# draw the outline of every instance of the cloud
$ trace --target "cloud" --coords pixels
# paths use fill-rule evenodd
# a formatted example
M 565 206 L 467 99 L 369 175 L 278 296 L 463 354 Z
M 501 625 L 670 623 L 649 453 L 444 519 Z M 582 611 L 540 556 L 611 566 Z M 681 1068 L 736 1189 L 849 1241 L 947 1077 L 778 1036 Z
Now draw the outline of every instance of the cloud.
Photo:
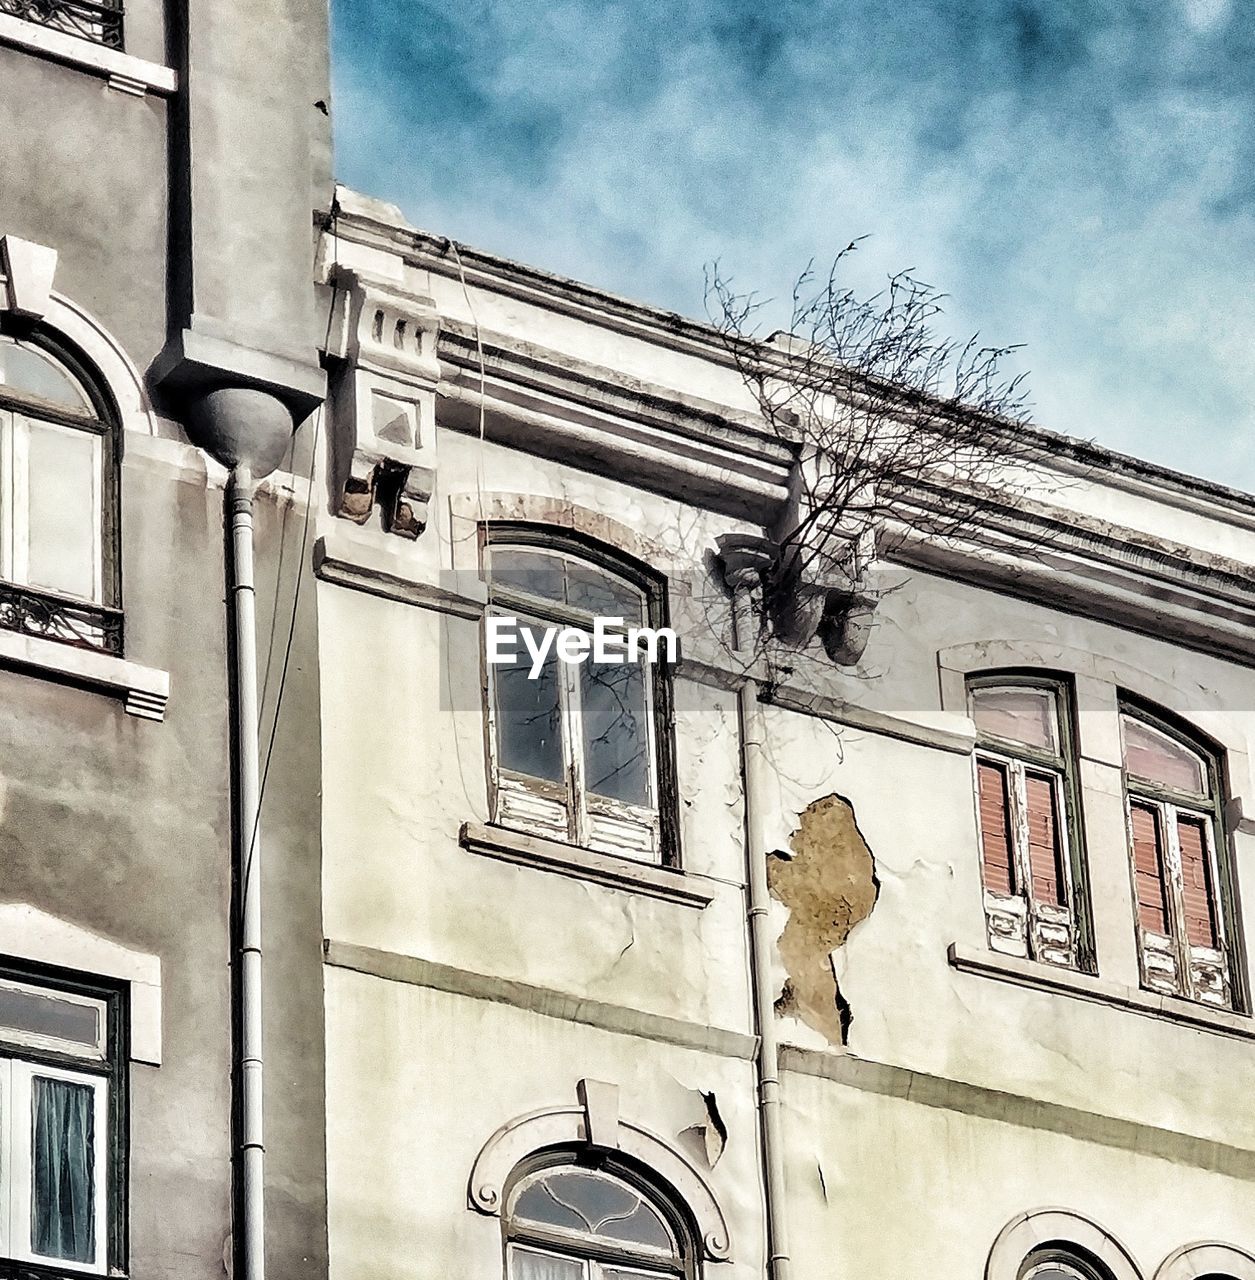
M 337 169 L 342 181 L 400 204 L 419 225 L 666 307 L 702 314 L 702 264 L 717 256 L 743 287 L 781 296 L 810 257 L 829 258 L 854 235 L 873 233 L 854 266 L 855 282 L 872 289 L 888 271 L 910 266 L 951 295 L 948 320 L 958 335 L 977 328 L 990 342 L 1021 342 L 1040 422 L 1178 467 L 1255 488 L 1255 325 L 1250 300 L 1255 244 L 1255 22 L 1248 7 L 1213 0 L 1147 5 L 1136 0 L 865 0 L 860 6 L 817 0 L 618 0 L 467 0 L 455 7 L 422 0 L 334 0 Z

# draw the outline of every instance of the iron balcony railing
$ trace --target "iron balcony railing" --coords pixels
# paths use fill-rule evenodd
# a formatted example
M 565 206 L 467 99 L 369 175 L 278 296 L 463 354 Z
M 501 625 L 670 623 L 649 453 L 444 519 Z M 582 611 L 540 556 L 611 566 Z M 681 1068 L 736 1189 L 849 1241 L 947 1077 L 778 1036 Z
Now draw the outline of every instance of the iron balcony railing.
M 0 0 L 0 12 L 57 29 L 111 48 L 120 49 L 122 45 L 123 0 Z

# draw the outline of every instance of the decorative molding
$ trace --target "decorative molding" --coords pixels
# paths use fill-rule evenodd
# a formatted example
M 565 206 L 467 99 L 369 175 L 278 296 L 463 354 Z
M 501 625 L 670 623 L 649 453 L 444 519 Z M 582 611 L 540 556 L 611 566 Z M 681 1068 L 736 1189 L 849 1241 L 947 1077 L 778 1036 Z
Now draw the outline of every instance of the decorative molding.
M 123 429 L 135 435 L 158 436 L 157 425 L 141 375 L 116 339 L 88 312 L 64 296 L 53 291 L 48 293 L 41 320 L 43 324 L 68 338 L 92 364 L 113 397 Z M 10 297 L 7 287 L 0 298 Z
M 133 950 L 25 903 L 0 903 L 0 954 L 38 964 L 54 965 L 90 975 L 116 979 L 129 983 L 129 1033 L 131 1059 L 157 1066 L 162 1062 L 161 961 L 157 956 Z
M 440 322 L 431 299 L 399 291 L 392 283 L 341 267 L 332 272 L 336 293 L 327 353 L 345 363 L 334 393 L 333 488 L 337 498 L 337 515 L 363 525 L 379 505 L 384 531 L 413 540 L 425 530 L 436 473 L 435 403 L 439 369 L 435 351 Z
M 1255 1256 L 1245 1251 L 1217 1242 L 1201 1242 L 1182 1247 L 1169 1256 L 1154 1274 L 1154 1280 L 1255 1280 Z
M 600 1029 L 609 1033 L 642 1038 L 739 1061 L 751 1062 L 757 1049 L 754 1035 L 625 1007 L 493 975 L 482 974 L 399 953 L 329 939 L 324 942 L 325 963 L 382 979 L 505 1005 L 547 1017 Z
M 714 900 L 715 893 L 679 869 L 644 863 L 495 825 L 468 822 L 462 825 L 459 837 L 462 847 L 471 852 L 522 865 L 600 884 L 610 888 L 643 894 L 688 907 L 705 908 Z
M 506 1209 L 505 1200 L 512 1171 L 534 1152 L 557 1147 L 577 1148 L 604 1145 L 593 1140 L 591 1112 L 583 1104 L 535 1111 L 507 1122 L 489 1138 L 475 1160 L 468 1184 L 468 1206 L 485 1214 L 500 1216 Z M 703 1256 L 710 1261 L 728 1261 L 732 1251 L 727 1221 L 708 1182 L 680 1151 L 643 1128 L 616 1117 L 614 1125 L 605 1124 L 602 1136 L 614 1144 L 605 1149 L 616 1150 L 654 1173 L 680 1197 L 697 1226 Z M 582 1102 L 592 1084 L 605 1102 L 606 1091 L 614 1087 L 581 1080 Z
M 440 585 L 411 576 L 411 566 L 390 552 L 375 548 L 367 549 L 324 536 L 316 540 L 313 551 L 313 571 L 320 580 L 409 605 L 438 611 L 474 621 L 482 617 L 487 603 L 487 591 L 477 572 L 453 570 L 442 573 Z
M 0 43 L 28 51 L 106 79 L 112 86 L 143 94 L 149 92 L 162 96 L 171 96 L 177 91 L 178 79 L 175 70 L 52 28 L 0 13 Z
M 977 949 L 953 942 L 948 949 L 949 964 L 956 970 L 1054 994 L 1069 995 L 1190 1028 L 1255 1042 L 1255 1020 L 1247 1016 L 1169 995 L 1164 995 L 1055 966 L 1036 963 L 1022 958 Z
M 163 721 L 169 697 L 169 676 L 167 672 L 143 666 L 120 657 L 16 632 L 0 631 L 0 667 L 10 667 L 44 676 L 57 681 L 85 687 L 95 692 L 121 699 L 127 713 L 140 718 Z
M 55 249 L 7 234 L 0 237 L 0 264 L 6 276 L 7 309 L 22 317 L 35 320 L 42 319 L 50 305 L 52 288 L 59 256 Z
M 1130 630 L 1250 666 L 1255 648 L 1255 579 L 1250 566 L 1091 517 L 1025 500 L 1013 507 L 992 501 L 983 504 L 973 525 L 962 537 L 934 538 L 927 533 L 928 496 L 915 493 L 919 508 L 886 526 L 879 539 L 881 555 L 888 560 Z
M 917 1105 L 1058 1135 L 1071 1141 L 1080 1141 L 1211 1172 L 1255 1184 L 1255 1151 L 1176 1130 L 979 1085 L 858 1057 L 852 1053 L 785 1045 L 782 1050 L 782 1068 L 786 1071 L 832 1081 L 839 1085 Z
M 763 694 L 763 701 L 781 708 L 918 745 L 962 755 L 971 755 L 975 744 L 974 728 L 966 717 L 953 717 L 961 722 L 953 729 L 922 723 L 899 716 L 854 704 L 835 697 L 823 695 L 789 683 L 771 687 Z
M 440 419 L 443 426 L 526 448 L 528 452 L 760 524 L 772 521 L 787 503 L 794 451 L 763 427 L 751 427 L 728 410 L 683 400 L 661 389 L 624 387 L 630 380 L 612 370 L 578 362 L 498 334 L 483 334 L 479 343 L 446 320 L 440 334 L 441 381 L 437 389 Z
M 997 1238 L 986 1265 L 985 1280 L 1018 1280 L 1025 1261 L 1034 1250 L 1042 1247 L 1074 1245 L 1102 1264 L 1114 1280 L 1142 1280 L 1142 1273 L 1128 1251 L 1113 1235 L 1090 1220 L 1065 1209 L 1041 1208 L 1022 1215 L 1007 1225 Z

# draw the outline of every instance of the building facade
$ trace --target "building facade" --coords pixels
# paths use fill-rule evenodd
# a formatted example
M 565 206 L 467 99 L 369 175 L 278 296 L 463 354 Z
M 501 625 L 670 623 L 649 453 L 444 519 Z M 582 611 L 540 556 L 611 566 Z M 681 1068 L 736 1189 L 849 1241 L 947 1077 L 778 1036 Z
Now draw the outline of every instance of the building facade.
M 858 643 L 746 649 L 733 622 L 746 549 L 784 520 L 797 457 L 763 422 L 723 343 L 708 329 L 415 231 L 392 209 L 342 191 L 321 252 L 321 274 L 334 284 L 328 509 L 315 515 L 323 749 L 323 919 L 326 941 L 328 1232 L 332 1274 L 592 1275 L 1058 1277 L 1117 1279 L 1255 1275 L 1246 1092 L 1255 1044 L 1250 1013 L 1251 604 L 1255 504 L 1241 495 L 1043 434 L 1035 491 L 980 508 L 960 538 L 932 539 L 906 515 L 866 571 Z M 651 683 L 590 666 L 525 677 L 485 659 L 492 616 L 577 625 L 588 601 L 676 628 L 680 660 Z M 755 877 L 767 873 L 766 942 L 755 974 Z
M 233 1169 L 239 1145 L 233 1120 L 233 931 L 231 693 L 223 525 L 228 469 L 190 441 L 211 442 L 230 416 L 212 391 L 246 396 L 250 422 L 283 421 L 281 450 L 321 395 L 310 210 L 330 191 L 326 74 L 326 11 L 320 4 L 224 4 L 5 0 L 0 5 L 0 538 L 1 827 L 0 844 L 0 1271 L 9 1276 L 116 1275 L 216 1278 L 235 1269 Z M 279 1275 L 325 1269 L 322 1139 L 316 774 L 289 763 L 285 738 L 272 755 L 276 814 L 266 878 L 283 907 L 267 916 L 269 975 L 277 994 L 266 1000 L 272 1041 L 269 1261 Z M 291 523 L 289 459 L 263 485 L 257 504 L 260 608 L 274 597 L 280 529 Z M 296 652 L 285 697 L 300 707 L 308 666 Z M 290 600 L 292 559 L 277 590 Z
M 34 1280 L 74 1276 L 508 1277 L 513 1280 L 927 1275 L 947 1280 L 1255 1280 L 1252 943 L 1255 938 L 1255 498 L 1036 431 L 1032 485 L 981 504 L 958 537 L 931 537 L 921 493 L 847 564 L 805 585 L 823 614 L 785 643 L 760 636 L 761 584 L 808 460 L 764 419 L 720 336 L 704 326 L 453 243 L 330 181 L 325 11 L 318 3 L 0 4 L 0 685 L 0 1274 Z M 524 638 L 593 632 L 598 618 L 677 634 L 674 661 L 530 659 Z M 489 661 L 510 619 L 518 658 Z

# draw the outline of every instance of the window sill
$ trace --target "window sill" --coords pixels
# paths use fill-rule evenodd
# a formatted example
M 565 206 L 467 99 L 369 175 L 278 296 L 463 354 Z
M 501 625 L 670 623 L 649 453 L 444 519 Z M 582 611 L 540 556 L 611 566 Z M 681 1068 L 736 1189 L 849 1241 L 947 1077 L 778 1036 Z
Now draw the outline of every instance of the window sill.
M 11 15 L 0 14 L 0 44 L 20 48 L 106 78 L 112 88 L 141 96 L 150 91 L 160 95 L 174 95 L 177 87 L 177 75 L 173 69 L 94 43 L 87 39 Z
M 155 721 L 163 721 L 169 694 L 169 676 L 167 672 L 143 666 L 119 657 L 16 632 L 0 631 L 0 668 L 14 668 L 31 672 L 59 681 L 85 687 L 95 692 L 121 699 L 128 714 Z
M 705 908 L 715 895 L 705 888 L 697 887 L 692 878 L 675 869 L 633 861 L 594 850 L 524 833 L 496 825 L 464 823 L 460 831 L 460 845 L 471 852 L 629 891 L 700 909 Z
M 1144 990 L 1070 970 L 951 943 L 948 952 L 949 963 L 956 970 L 1056 994 L 1068 995 L 1200 1030 L 1255 1041 L 1255 1021 L 1238 1013 Z

